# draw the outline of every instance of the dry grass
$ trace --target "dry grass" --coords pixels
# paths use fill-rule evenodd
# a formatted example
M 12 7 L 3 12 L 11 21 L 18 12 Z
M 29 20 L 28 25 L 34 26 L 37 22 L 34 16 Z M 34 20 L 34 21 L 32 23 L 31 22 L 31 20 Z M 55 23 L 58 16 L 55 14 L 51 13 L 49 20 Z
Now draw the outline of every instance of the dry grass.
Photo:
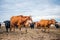
M 39 29 L 32 29 L 28 28 L 27 31 L 27 33 L 25 33 L 25 30 L 27 29 L 23 28 L 22 28 L 21 32 L 22 31 L 21 33 L 20 30 L 16 29 L 16 31 L 15 32 L 11 32 L 7 33 L 5 32 L 5 28 L 3 26 L 0 30 L 0 40 L 60 40 L 60 29 L 50 29 L 50 32 L 49 33 L 45 33 L 43 32 Z

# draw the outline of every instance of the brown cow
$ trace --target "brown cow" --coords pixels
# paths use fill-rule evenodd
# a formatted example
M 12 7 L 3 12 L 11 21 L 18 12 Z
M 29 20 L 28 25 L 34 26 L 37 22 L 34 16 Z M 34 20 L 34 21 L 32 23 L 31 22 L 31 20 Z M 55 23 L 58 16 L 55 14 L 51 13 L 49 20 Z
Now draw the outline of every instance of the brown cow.
M 40 26 L 39 22 L 35 22 L 34 25 L 35 28 L 40 28 Z
M 55 24 L 55 20 L 53 19 L 49 20 L 39 20 L 41 21 L 37 22 L 38 26 L 36 27 L 40 27 L 43 28 L 46 33 L 46 29 L 50 27 L 49 26 L 52 24 Z M 49 28 L 48 31 L 49 33 Z
M 21 30 L 22 25 L 25 25 L 23 26 L 28 27 L 26 26 L 32 22 L 32 20 L 30 16 L 25 16 L 22 15 L 18 16 L 12 16 L 10 22 L 11 25 L 10 28 L 11 31 L 13 27 L 15 31 L 15 26 L 16 26 Z M 29 23 L 29 21 L 30 21 L 30 22 Z

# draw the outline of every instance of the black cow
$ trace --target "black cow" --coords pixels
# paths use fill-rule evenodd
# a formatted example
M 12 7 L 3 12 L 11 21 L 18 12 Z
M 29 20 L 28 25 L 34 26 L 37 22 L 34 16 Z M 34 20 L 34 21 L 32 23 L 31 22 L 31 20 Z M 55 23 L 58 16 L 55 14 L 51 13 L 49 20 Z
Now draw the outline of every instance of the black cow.
M 34 23 L 31 23 L 30 26 L 32 30 L 34 27 Z
M 6 29 L 6 32 L 8 32 L 8 28 L 10 28 L 10 21 L 8 20 L 6 21 L 4 21 Z
M 1 22 L 0 24 L 0 29 L 1 27 Z
M 60 28 L 60 25 L 59 24 L 55 24 L 56 28 Z

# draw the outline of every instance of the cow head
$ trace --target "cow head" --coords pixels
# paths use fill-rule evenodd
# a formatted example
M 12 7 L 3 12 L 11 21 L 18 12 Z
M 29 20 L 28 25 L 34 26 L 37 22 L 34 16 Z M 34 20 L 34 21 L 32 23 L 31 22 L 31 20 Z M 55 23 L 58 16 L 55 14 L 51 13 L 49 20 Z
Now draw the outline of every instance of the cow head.
M 39 22 L 35 22 L 34 25 L 35 28 L 38 28 L 40 26 Z
M 56 21 L 57 20 L 52 19 L 51 18 L 50 23 L 55 25 Z
M 27 18 L 25 22 L 25 26 L 30 26 L 31 23 L 33 23 L 31 16 L 27 16 Z

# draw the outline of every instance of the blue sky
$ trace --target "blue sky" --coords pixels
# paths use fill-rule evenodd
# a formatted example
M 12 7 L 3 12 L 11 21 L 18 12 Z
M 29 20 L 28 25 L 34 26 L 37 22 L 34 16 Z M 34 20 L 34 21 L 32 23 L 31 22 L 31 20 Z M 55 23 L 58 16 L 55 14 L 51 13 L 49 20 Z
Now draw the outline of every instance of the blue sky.
M 57 20 L 58 21 L 60 21 L 60 0 L 0 0 L 0 22 L 4 21 L 5 20 L 10 20 L 11 16 L 18 15 L 31 15 L 33 20 L 33 21 L 37 21 L 41 19 L 52 19 L 53 18 Z

